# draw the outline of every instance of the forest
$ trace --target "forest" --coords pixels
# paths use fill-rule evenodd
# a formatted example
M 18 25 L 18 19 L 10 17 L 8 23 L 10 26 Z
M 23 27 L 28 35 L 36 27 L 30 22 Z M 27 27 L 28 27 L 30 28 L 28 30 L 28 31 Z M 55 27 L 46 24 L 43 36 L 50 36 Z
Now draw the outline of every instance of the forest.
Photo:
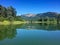
M 21 17 L 20 16 L 16 16 L 17 14 L 17 13 L 16 9 L 11 6 L 7 7 L 7 8 L 2 6 L 1 4 L 0 7 L 0 21 L 8 20 L 9 21 L 18 20 L 22 21 Z
M 21 22 L 25 23 L 29 22 L 27 23 L 36 23 L 34 22 L 41 23 L 58 23 L 59 25 L 60 21 L 60 14 L 59 14 L 55 12 L 49 12 L 37 14 L 26 14 L 18 16 L 17 17 L 17 12 L 15 8 L 11 6 L 7 7 L 5 7 L 1 5 L 0 6 L 0 23 L 1 25 L 3 21 L 4 24 L 7 24 L 7 22 L 9 22 L 8 25 L 10 23 L 20 24 Z

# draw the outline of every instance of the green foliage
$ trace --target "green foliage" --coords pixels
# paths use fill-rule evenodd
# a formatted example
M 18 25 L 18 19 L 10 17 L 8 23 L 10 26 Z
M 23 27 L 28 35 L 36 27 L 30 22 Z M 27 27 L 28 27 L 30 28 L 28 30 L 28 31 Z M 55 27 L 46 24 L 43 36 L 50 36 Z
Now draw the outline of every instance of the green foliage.
M 15 17 L 16 15 L 16 10 L 11 6 L 7 8 L 7 15 L 10 16 Z
M 16 16 L 16 12 L 17 13 L 15 9 L 16 8 L 14 8 L 11 6 L 10 6 L 7 8 L 6 8 L 1 5 L 0 6 L 0 21 L 5 21 L 3 20 L 11 21 L 15 21 L 13 20 L 19 21 L 23 21 L 23 20 L 20 16 Z
M 0 19 L 1 23 L 2 22 L 4 21 L 4 17 L 1 16 Z
M 23 20 L 20 16 L 16 16 L 15 19 L 17 21 L 23 21 Z
M 8 18 L 9 21 L 14 21 L 14 17 L 11 16 L 9 17 Z

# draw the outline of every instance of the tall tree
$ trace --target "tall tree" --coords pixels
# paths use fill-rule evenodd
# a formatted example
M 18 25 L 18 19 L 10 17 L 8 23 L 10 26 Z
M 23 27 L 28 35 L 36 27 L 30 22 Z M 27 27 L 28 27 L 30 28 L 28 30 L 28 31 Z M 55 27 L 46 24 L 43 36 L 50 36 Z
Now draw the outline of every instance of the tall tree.
M 7 14 L 9 18 L 11 16 L 14 17 L 16 16 L 16 10 L 11 6 L 7 8 Z
M 2 5 L 0 5 L 0 16 L 2 16 Z
M 0 16 L 6 17 L 7 15 L 7 11 L 6 13 L 7 9 L 1 5 L 0 6 Z
M 3 7 L 2 11 L 2 15 L 5 19 L 7 16 L 7 9 L 4 7 Z
M 60 14 L 58 14 L 57 17 L 57 22 L 59 25 L 60 18 Z

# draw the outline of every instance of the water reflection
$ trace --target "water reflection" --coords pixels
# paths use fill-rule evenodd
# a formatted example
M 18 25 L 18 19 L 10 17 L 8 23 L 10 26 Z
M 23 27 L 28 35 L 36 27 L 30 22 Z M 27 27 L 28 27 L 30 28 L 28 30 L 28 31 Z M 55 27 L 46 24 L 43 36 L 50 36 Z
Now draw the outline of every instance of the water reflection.
M 5 26 L 1 25 L 0 26 L 0 40 L 2 40 L 6 38 L 11 39 L 13 39 L 15 37 L 16 33 L 16 27 L 15 29 L 13 25 L 6 26 L 5 24 Z
M 16 37 L 17 31 L 16 29 L 30 29 L 28 30 L 33 29 L 42 30 L 53 31 L 60 30 L 60 24 L 38 24 L 34 23 L 36 24 L 32 23 L 34 24 L 29 23 L 31 24 L 26 24 L 14 25 L 0 25 L 0 40 L 3 40 L 7 38 L 10 39 L 14 39 L 12 38 Z
M 23 29 L 33 29 L 44 30 L 50 31 L 54 30 L 52 31 L 59 30 L 60 30 L 60 24 L 50 24 L 42 23 L 36 24 L 38 23 L 31 23 L 33 24 L 30 23 L 28 24 L 26 24 L 21 27 Z

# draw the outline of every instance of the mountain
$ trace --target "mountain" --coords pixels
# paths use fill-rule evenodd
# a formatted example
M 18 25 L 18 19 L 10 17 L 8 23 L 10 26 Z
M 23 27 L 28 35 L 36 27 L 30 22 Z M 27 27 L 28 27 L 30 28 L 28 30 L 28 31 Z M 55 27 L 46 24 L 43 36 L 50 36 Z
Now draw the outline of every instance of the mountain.
M 26 20 L 38 20 L 38 16 L 37 18 L 36 14 L 25 14 L 20 16 L 22 17 L 22 18 Z
M 57 17 L 59 14 L 55 12 L 46 12 L 46 13 L 34 14 L 27 14 L 21 15 L 22 18 L 26 20 L 37 20 L 43 17 L 44 18 L 45 17 L 54 18 L 52 17 L 56 18 L 57 18 Z
M 39 15 L 41 17 L 47 17 L 45 16 L 51 17 L 49 18 L 55 17 L 59 14 L 55 12 L 45 12 L 47 13 L 37 14 L 37 17 Z

